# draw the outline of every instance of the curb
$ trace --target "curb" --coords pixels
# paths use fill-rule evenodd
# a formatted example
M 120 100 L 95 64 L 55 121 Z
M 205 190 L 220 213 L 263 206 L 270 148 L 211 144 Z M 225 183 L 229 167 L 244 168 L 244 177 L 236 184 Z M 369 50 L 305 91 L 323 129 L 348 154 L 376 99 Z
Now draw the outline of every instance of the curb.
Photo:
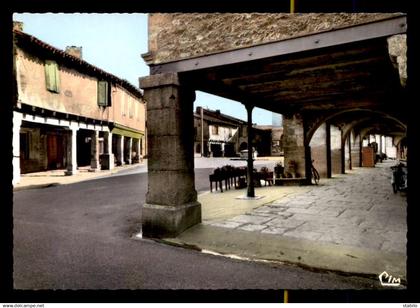
M 15 187 L 13 188 L 13 192 L 18 191 L 28 190 L 33 189 L 41 189 L 46 188 L 53 187 L 61 185 L 63 185 L 62 183 L 54 182 L 55 183 L 38 184 L 30 185 L 19 187 Z
M 239 231 L 205 225 L 199 225 L 187 230 L 176 238 L 168 238 L 156 240 L 163 243 L 188 249 L 198 250 L 203 253 L 208 253 L 250 262 L 256 262 L 275 265 L 287 265 L 296 266 L 314 272 L 333 273 L 344 276 L 356 276 L 379 281 L 379 276 L 383 270 L 401 279 L 401 288 L 407 287 L 406 272 L 406 264 L 403 255 L 391 252 L 371 250 L 358 247 L 331 244 L 271 235 L 263 235 L 247 231 Z
M 120 169 L 115 172 L 112 172 L 116 169 L 111 170 L 107 170 L 103 172 L 99 172 L 91 173 L 90 172 L 91 176 L 84 178 L 78 178 L 78 174 L 80 177 L 80 173 L 67 177 L 69 181 L 58 182 L 54 182 L 39 184 L 31 184 L 20 186 L 13 187 L 13 192 L 25 190 L 36 189 L 42 189 L 61 185 L 65 185 L 78 183 L 89 180 L 93 180 L 101 178 L 118 174 L 120 172 L 133 169 L 141 166 L 145 164 L 143 163 L 141 164 L 129 165 L 124 168 Z M 47 174 L 41 177 L 47 178 L 52 177 Z
M 165 239 L 151 238 L 147 238 L 159 243 L 176 247 L 201 252 L 199 253 L 214 255 L 237 260 L 248 262 L 252 262 L 264 264 L 270 264 L 279 266 L 284 265 L 297 267 L 316 273 L 331 273 L 347 277 L 351 276 L 375 280 L 378 280 L 378 275 L 369 273 L 357 272 L 352 272 L 335 269 L 331 269 L 319 267 L 315 267 L 299 262 L 294 262 L 282 260 L 270 259 L 253 258 L 236 255 L 208 250 L 195 245 L 182 242 L 178 242 Z M 403 287 L 407 287 L 407 282 L 405 278 L 401 278 L 401 284 Z

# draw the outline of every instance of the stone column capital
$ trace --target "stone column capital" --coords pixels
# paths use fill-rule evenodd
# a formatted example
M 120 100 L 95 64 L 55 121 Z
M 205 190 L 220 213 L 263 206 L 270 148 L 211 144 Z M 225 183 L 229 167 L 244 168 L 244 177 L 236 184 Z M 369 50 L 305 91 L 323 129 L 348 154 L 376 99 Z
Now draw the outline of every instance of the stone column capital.
M 145 89 L 155 88 L 165 86 L 179 86 L 181 85 L 179 79 L 179 77 L 177 73 L 164 73 L 160 74 L 152 75 L 148 76 L 139 78 L 139 84 L 140 88 Z

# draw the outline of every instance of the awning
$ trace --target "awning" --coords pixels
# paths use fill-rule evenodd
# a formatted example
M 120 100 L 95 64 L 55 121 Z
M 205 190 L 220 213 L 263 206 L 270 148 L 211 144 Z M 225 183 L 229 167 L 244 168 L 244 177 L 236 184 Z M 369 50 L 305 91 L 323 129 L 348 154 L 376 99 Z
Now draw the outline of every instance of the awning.
M 115 123 L 112 124 L 113 127 L 111 131 L 111 133 L 120 135 L 133 138 L 140 139 L 144 136 L 144 132 L 131 128 Z

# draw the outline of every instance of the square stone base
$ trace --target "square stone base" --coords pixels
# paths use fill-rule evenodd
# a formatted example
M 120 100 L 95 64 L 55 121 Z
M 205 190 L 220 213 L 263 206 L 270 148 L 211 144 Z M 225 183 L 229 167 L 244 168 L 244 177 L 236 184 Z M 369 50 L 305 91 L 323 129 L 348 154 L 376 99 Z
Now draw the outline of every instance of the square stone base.
M 149 204 L 144 204 L 142 210 L 142 233 L 143 237 L 160 238 L 169 237 L 175 237 L 188 228 L 196 224 L 201 223 L 201 204 L 198 202 L 194 202 L 178 206 L 169 206 Z
M 67 170 L 64 172 L 65 176 L 71 176 L 76 174 L 79 172 L 76 170 Z

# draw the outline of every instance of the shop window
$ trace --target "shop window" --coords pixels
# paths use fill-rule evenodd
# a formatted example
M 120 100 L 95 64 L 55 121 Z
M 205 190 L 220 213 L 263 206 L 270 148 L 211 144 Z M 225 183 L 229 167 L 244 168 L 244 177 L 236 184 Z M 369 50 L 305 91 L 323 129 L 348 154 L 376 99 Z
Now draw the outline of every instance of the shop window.
M 47 90 L 51 91 L 52 92 L 59 93 L 60 83 L 59 74 L 59 70 L 58 66 L 56 62 L 51 60 L 46 60 L 45 63 L 45 68 L 46 86 Z
M 21 159 L 25 159 L 25 160 L 29 159 L 30 140 L 30 136 L 28 132 L 21 132 L 20 135 L 20 155 Z

